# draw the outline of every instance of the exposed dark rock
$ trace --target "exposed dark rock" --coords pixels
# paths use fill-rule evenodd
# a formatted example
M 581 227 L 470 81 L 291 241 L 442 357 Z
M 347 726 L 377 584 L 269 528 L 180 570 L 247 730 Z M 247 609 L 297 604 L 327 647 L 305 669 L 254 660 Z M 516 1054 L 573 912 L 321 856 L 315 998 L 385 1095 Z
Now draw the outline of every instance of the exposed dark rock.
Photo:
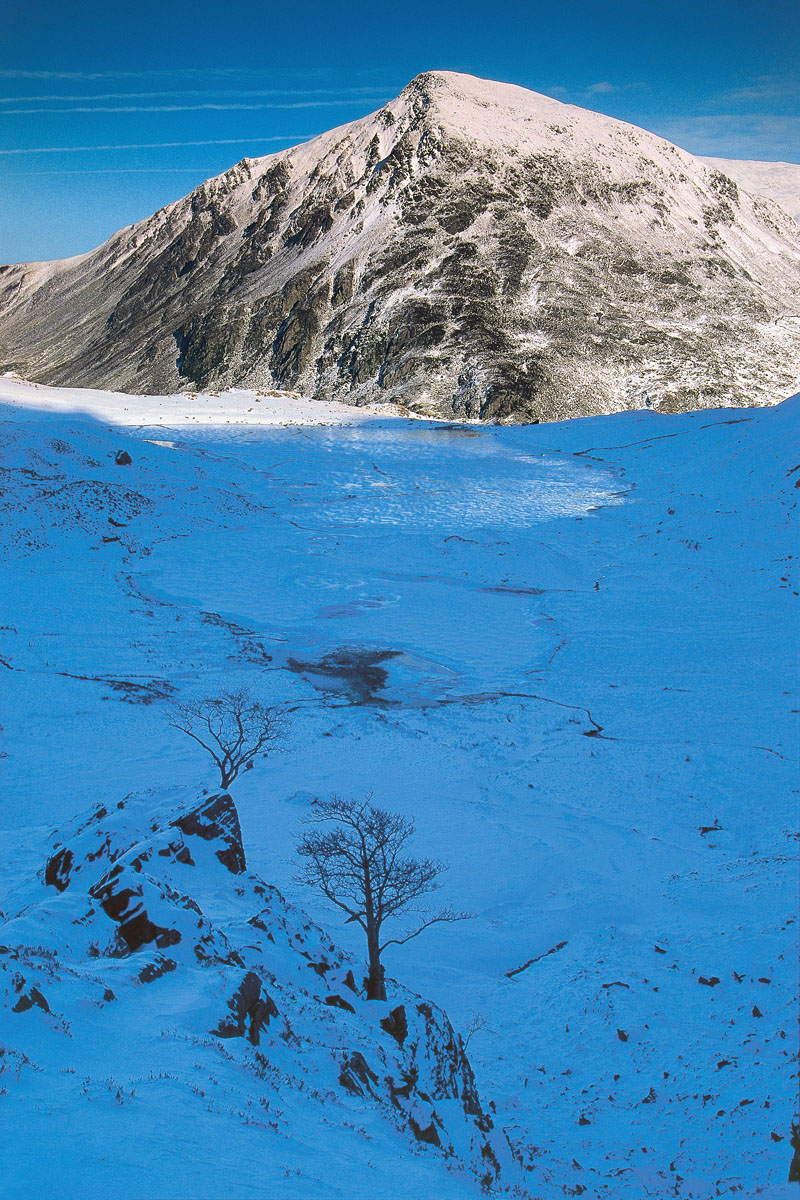
M 125 886 L 126 873 L 122 865 L 116 864 L 88 891 L 90 895 L 99 902 L 106 915 L 118 923 L 118 931 L 129 951 L 135 951 L 152 942 L 161 950 L 182 941 L 179 930 L 158 926 L 151 920 L 142 904 L 144 892 L 142 885 Z
M 64 891 L 69 885 L 73 860 L 72 851 L 65 847 L 49 859 L 45 868 L 45 883 L 50 886 L 54 886 L 60 891 Z
M 361 1052 L 354 1051 L 345 1058 L 339 1076 L 339 1083 L 349 1091 L 362 1097 L 368 1094 L 374 1094 L 378 1081 L 378 1077 L 369 1067 Z
M 132 459 L 129 453 L 125 450 L 118 450 L 115 454 L 115 465 L 132 465 Z
M 471 1065 L 466 1055 L 462 1041 L 456 1035 L 449 1021 L 439 1012 L 435 1012 L 432 1006 L 426 1003 L 419 1003 L 416 1007 L 417 1013 L 423 1018 L 426 1044 L 433 1049 L 431 1056 L 433 1063 L 431 1074 L 433 1093 L 436 1097 L 450 1097 L 459 1099 L 467 1113 L 480 1118 L 483 1114 Z
M 265 989 L 262 996 L 262 983 L 258 975 L 251 971 L 246 974 L 240 986 L 228 1002 L 229 1016 L 222 1019 L 217 1029 L 213 1031 L 217 1036 L 224 1038 L 242 1037 L 246 1035 L 253 1045 L 259 1044 L 261 1030 L 269 1025 L 270 1019 L 278 1015 L 278 1008 Z
M 155 987 L 158 1004 L 145 1004 L 137 1018 L 136 1055 L 147 1044 L 151 1058 L 142 1058 L 141 1077 L 161 1071 L 165 1036 L 178 1038 L 196 1047 L 196 1070 L 216 1071 L 203 1030 L 227 1041 L 224 1060 L 237 1064 L 230 1079 L 240 1078 L 244 1105 L 252 1095 L 247 1078 L 257 1078 L 259 1097 L 293 1088 L 312 1105 L 323 1100 L 325 1092 L 302 1083 L 333 1067 L 341 1086 L 391 1124 L 397 1134 L 431 1147 L 443 1160 L 471 1171 L 488 1189 L 498 1181 L 501 1159 L 508 1184 L 522 1180 L 504 1135 L 482 1109 L 464 1048 L 443 1013 L 394 985 L 398 1001 L 381 1023 L 383 1032 L 335 989 L 356 989 L 352 969 L 326 933 L 286 902 L 278 890 L 241 871 L 232 873 L 210 853 L 196 855 L 199 866 L 185 860 L 185 838 L 208 840 L 210 851 L 240 840 L 238 822 L 230 796 L 210 796 L 179 816 L 144 796 L 97 808 L 79 823 L 44 868 L 49 883 L 69 883 L 69 897 L 44 892 L 37 880 L 29 882 L 30 895 L 12 901 L 14 915 L 0 914 L 9 946 L 0 947 L 0 997 L 16 1015 L 55 1004 L 53 1035 L 72 1038 L 86 1016 L 94 1028 L 104 1019 L 113 1055 L 113 1038 L 129 1023 L 123 1012 L 102 1011 L 108 1003 L 136 1004 L 133 983 Z M 280 1024 L 274 1032 L 275 1055 L 257 1049 L 279 1010 L 263 981 L 280 988 Z M 46 943 L 32 947 L 21 943 L 34 921 Z M 341 1056 L 342 1035 L 359 1047 Z M 205 912 L 191 893 L 195 881 L 200 886 Z M 220 997 L 230 997 L 219 1020 Z M 192 989 L 192 1004 L 186 1008 L 187 985 Z
M 140 971 L 138 977 L 141 983 L 149 983 L 175 970 L 178 964 L 172 959 L 159 955 L 155 961 L 147 964 Z
M 195 864 L 188 847 L 185 844 L 172 842 L 168 846 L 160 848 L 158 851 L 159 856 L 166 857 L 170 857 L 181 864 L 194 866 Z
M 789 1169 L 788 1182 L 793 1182 L 800 1183 L 800 1124 L 793 1123 L 791 1133 L 790 1142 L 793 1152 L 792 1158 Z
M 416 1120 L 413 1115 L 409 1115 L 409 1125 L 416 1139 L 421 1142 L 439 1147 L 441 1142 L 437 1128 L 433 1121 L 426 1127 L 421 1127 Z
M 401 1099 L 406 1100 L 410 1099 L 418 1080 L 418 1073 L 416 1069 L 402 1073 L 402 1084 L 397 1084 L 395 1080 L 391 1077 L 387 1077 L 386 1082 L 389 1088 L 392 1102 L 396 1107 L 401 1108 L 399 1101 Z
M 278 329 L 274 343 L 270 362 L 273 376 L 280 386 L 293 386 L 313 358 L 315 351 L 315 337 L 321 328 L 323 315 L 327 312 L 329 287 L 326 283 L 313 292 L 307 292 L 300 301 L 295 304 Z
M 198 962 L 205 965 L 213 963 L 225 963 L 244 968 L 244 962 L 240 954 L 234 949 L 229 949 L 228 954 L 224 952 L 226 948 L 225 942 L 213 933 L 209 932 L 202 937 L 194 946 L 194 954 Z
M 51 1011 L 48 1002 L 42 993 L 35 986 L 31 986 L 27 992 L 21 995 L 11 1010 L 16 1013 L 20 1013 L 28 1010 L 35 1006 L 47 1013 Z
M 220 862 L 235 874 L 242 874 L 247 869 L 238 814 L 232 798 L 228 793 L 216 794 L 192 811 L 175 820 L 173 824 L 188 836 L 197 836 L 208 841 L 218 839 L 224 843 L 221 849 L 216 850 L 216 855 Z
M 351 262 L 340 268 L 334 276 L 331 297 L 331 305 L 335 308 L 351 300 L 353 296 L 355 287 L 355 265 Z
M 403 1005 L 399 1005 L 391 1011 L 388 1017 L 381 1019 L 380 1023 L 381 1027 L 395 1039 L 402 1048 L 408 1033 L 408 1024 L 405 1009 Z
M 340 1008 L 355 1014 L 355 1008 L 346 1000 L 338 994 L 334 994 L 327 996 L 324 1002 L 328 1006 Z

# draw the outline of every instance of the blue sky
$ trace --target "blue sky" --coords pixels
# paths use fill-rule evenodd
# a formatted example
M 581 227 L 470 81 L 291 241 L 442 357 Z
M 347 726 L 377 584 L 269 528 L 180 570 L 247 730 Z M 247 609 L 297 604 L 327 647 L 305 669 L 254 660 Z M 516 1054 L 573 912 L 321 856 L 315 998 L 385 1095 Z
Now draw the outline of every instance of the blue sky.
M 359 2 L 335 7 L 315 0 L 293 5 L 247 0 L 197 0 L 190 6 L 145 0 L 4 0 L 0 46 L 0 263 L 81 253 L 246 155 L 267 154 L 378 108 L 419 72 L 434 68 L 460 70 L 521 85 L 640 124 L 696 153 L 800 162 L 800 5 L 797 0 L 665 0 L 606 3 L 601 0 L 499 0 L 451 4 L 410 0 L 396 6 Z

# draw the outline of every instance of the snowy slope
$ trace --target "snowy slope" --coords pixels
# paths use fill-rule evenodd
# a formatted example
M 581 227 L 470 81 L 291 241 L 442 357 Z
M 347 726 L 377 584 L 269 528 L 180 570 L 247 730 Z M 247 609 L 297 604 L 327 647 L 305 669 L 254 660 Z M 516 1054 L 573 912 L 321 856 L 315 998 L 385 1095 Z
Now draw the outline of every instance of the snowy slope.
M 231 424 L 251 426 L 354 425 L 375 416 L 395 416 L 397 411 L 390 405 L 366 405 L 356 408 L 333 401 L 313 400 L 293 392 L 260 389 L 256 391 L 233 389 L 223 391 L 179 393 L 163 396 L 111 393 L 79 388 L 54 388 L 21 380 L 11 371 L 2 376 L 3 399 L 25 410 L 27 416 L 37 417 L 43 414 L 82 414 L 123 426 L 179 426 L 184 424 L 219 425 Z
M 5 1097 L 15 1107 L 14 1142 L 4 1147 L 4 1175 L 13 1195 L 64 1193 L 64 1159 L 41 1161 L 45 1141 L 81 1138 L 81 1150 L 70 1166 L 67 1194 L 164 1195 L 217 1196 L 227 1174 L 232 1195 L 374 1194 L 374 1189 L 405 1196 L 427 1187 L 444 1196 L 476 1195 L 521 1178 L 507 1142 L 481 1104 L 464 1050 L 443 1014 L 402 988 L 392 989 L 392 1005 L 368 1003 L 358 994 L 354 974 L 360 970 L 276 890 L 248 872 L 236 807 L 229 795 L 159 797 L 152 793 L 99 806 L 76 822 L 35 877 L 7 898 L 0 986 L 3 1010 Z M 160 1158 L 178 1143 L 181 1161 L 166 1178 Z M 447 1178 L 446 1161 L 459 1165 L 461 1180 Z
M 63 1172 L 38 1152 L 56 1136 L 73 1164 L 76 1196 L 89 1178 L 127 1180 L 131 1196 L 156 1177 L 163 1195 L 205 1195 L 471 1195 L 484 1156 L 472 1115 L 429 1094 L 455 1159 L 418 1139 L 385 1096 L 356 1095 L 339 1082 L 342 1053 L 356 1049 L 395 1080 L 408 1052 L 378 1025 L 391 1005 L 440 1005 L 464 1037 L 493 1138 L 508 1134 L 534 1197 L 780 1196 L 788 1174 L 796 1069 L 796 789 L 797 399 L 773 408 L 668 416 L 648 411 L 548 426 L 504 428 L 368 419 L 353 427 L 133 429 L 10 403 L 3 411 L 2 826 L 4 965 L 2 1147 L 8 1196 L 45 1192 Z M 416 817 L 418 850 L 450 862 L 445 897 L 475 920 L 434 931 L 387 956 L 393 1000 L 373 1010 L 343 983 L 350 964 L 357 982 L 364 952 L 352 928 L 297 882 L 293 843 L 313 798 L 374 791 L 383 805 Z M 171 698 L 250 685 L 291 712 L 286 747 L 234 786 L 246 872 L 234 875 L 215 861 L 216 844 L 183 833 L 195 866 L 157 852 L 178 836 L 173 823 L 215 783 L 202 754 L 166 724 Z M 182 942 L 113 955 L 115 921 L 90 899 L 109 867 L 96 848 L 114 848 L 161 930 L 179 930 Z M 255 971 L 278 1010 L 258 1043 L 213 1035 L 248 970 Z M 83 865 L 62 892 L 46 878 L 57 840 Z M 307 967 L 301 949 L 329 960 L 335 988 Z M 247 922 L 262 911 L 261 879 L 270 897 L 269 938 Z M 177 968 L 145 984 L 138 975 L 161 955 Z M 213 960 L 202 967 L 193 946 L 208 932 Z M 335 990 L 356 1012 L 325 1004 Z M 302 1042 L 279 1036 L 287 1018 Z M 510 1160 L 499 1183 L 515 1186 Z
M 702 160 L 713 168 L 722 172 L 751 194 L 775 201 L 793 218 L 800 221 L 800 164 L 795 163 L 740 160 L 707 157 Z
M 13 266 L 0 269 L 0 366 L 41 382 L 156 393 L 225 387 L 276 387 L 355 404 L 387 399 L 419 412 L 510 420 L 550 419 L 640 407 L 647 400 L 673 412 L 724 404 L 775 403 L 800 388 L 800 231 L 782 209 L 741 189 L 728 176 L 644 130 L 521 88 L 449 72 L 421 74 L 381 111 L 274 156 L 246 160 L 88 254 L 60 262 Z

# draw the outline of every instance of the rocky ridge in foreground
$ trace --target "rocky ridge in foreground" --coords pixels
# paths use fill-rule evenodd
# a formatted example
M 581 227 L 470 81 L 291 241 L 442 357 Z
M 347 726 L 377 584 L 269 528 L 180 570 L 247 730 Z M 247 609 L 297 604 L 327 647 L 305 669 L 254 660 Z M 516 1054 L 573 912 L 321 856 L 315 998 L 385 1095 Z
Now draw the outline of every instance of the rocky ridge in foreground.
M 224 794 L 157 803 L 153 796 L 125 798 L 109 808 L 99 806 L 56 845 L 39 878 L 8 898 L 0 930 L 0 1010 L 4 1048 L 0 1063 L 3 1088 L 29 1109 L 27 1121 L 40 1120 L 49 1103 L 70 1108 L 73 1129 L 92 1125 L 90 1098 L 106 1093 L 152 1136 L 161 1125 L 172 1127 L 175 1115 L 151 1084 L 168 1079 L 190 1098 L 184 1117 L 203 1129 L 204 1112 L 228 1112 L 237 1124 L 260 1130 L 259 1152 L 273 1162 L 276 1181 L 294 1156 L 281 1147 L 286 1138 L 315 1145 L 307 1158 L 312 1173 L 321 1148 L 329 1156 L 327 1178 L 331 1183 L 364 1139 L 389 1141 L 388 1163 L 422 1156 L 421 1170 L 436 1174 L 445 1163 L 486 1191 L 505 1191 L 521 1176 L 506 1139 L 482 1105 L 462 1042 L 443 1013 L 400 987 L 392 986 L 390 1004 L 363 1001 L 353 962 L 275 889 L 247 871 L 238 816 L 232 797 Z

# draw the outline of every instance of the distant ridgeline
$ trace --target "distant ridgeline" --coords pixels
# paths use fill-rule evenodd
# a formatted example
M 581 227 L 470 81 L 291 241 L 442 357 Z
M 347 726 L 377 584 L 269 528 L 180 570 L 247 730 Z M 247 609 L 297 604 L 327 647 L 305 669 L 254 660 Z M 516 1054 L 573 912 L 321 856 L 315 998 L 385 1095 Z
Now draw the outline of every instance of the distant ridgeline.
M 529 422 L 653 405 L 670 412 L 707 407 L 775 403 L 800 389 L 800 227 L 777 203 L 750 195 L 721 170 L 634 126 L 515 87 L 444 72 L 421 74 L 381 111 L 265 159 L 248 159 L 86 255 L 60 262 L 0 268 L 0 367 L 41 382 L 153 393 L 235 386 L 278 387 L 352 403 L 390 401 L 429 415 Z

